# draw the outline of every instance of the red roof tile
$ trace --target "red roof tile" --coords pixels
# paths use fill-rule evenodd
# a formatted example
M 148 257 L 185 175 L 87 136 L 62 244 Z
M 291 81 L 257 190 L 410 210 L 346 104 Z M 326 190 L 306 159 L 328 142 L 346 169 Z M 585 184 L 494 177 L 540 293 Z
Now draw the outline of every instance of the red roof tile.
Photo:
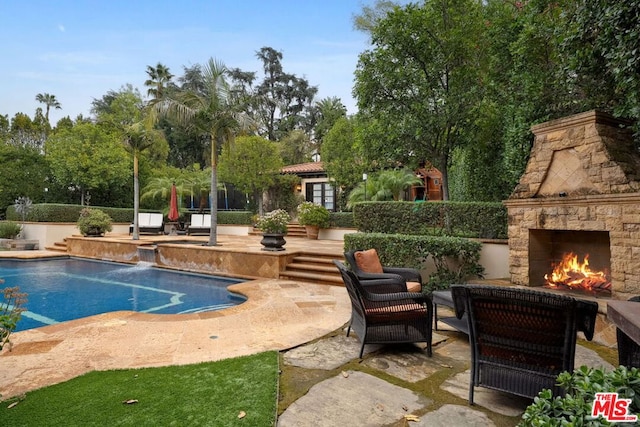
M 318 173 L 325 172 L 323 166 L 323 162 L 321 161 L 319 162 L 312 162 L 293 165 L 286 166 L 281 169 L 281 173 L 291 173 L 295 174 L 300 173 L 312 173 L 316 172 Z

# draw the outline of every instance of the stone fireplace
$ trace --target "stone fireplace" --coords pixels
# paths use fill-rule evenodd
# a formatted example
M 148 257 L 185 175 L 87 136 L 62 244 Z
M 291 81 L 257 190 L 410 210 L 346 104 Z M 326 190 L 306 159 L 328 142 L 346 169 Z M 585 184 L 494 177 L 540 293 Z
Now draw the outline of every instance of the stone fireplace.
M 542 286 L 546 284 L 545 276 L 553 272 L 553 268 L 571 253 L 582 264 L 586 256 L 588 268 L 598 273 L 604 282 L 591 289 L 580 289 L 597 297 L 612 297 L 621 300 L 640 293 L 640 154 L 634 149 L 628 123 L 598 111 L 590 111 L 584 113 L 540 124 L 532 127 L 535 138 L 530 158 L 525 171 L 511 197 L 505 202 L 508 212 L 509 259 L 511 282 L 517 285 Z

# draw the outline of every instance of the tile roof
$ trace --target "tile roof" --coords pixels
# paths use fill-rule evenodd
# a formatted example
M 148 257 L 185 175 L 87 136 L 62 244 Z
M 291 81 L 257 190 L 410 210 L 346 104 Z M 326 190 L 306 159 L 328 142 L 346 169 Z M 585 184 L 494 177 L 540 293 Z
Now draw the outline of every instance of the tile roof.
M 304 173 L 320 173 L 325 172 L 322 161 L 318 162 L 312 162 L 293 165 L 286 166 L 281 169 L 281 173 L 291 173 L 295 174 Z

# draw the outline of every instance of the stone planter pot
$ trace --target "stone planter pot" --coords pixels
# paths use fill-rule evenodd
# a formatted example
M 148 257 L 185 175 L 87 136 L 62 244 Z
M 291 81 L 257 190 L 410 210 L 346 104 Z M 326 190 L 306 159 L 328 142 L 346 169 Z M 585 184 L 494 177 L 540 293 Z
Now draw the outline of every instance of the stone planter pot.
M 319 231 L 319 227 L 317 226 L 310 225 L 306 225 L 305 228 L 307 234 L 307 238 L 312 239 L 318 239 Z
M 281 251 L 286 250 L 282 247 L 285 245 L 286 241 L 283 233 L 263 233 L 263 237 L 260 243 L 263 245 L 262 250 L 267 251 Z

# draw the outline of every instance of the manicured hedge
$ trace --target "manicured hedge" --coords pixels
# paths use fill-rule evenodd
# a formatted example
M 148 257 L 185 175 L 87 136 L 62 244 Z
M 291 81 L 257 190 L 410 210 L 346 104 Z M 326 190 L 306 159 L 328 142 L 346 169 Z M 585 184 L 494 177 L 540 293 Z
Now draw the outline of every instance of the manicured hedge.
M 80 205 L 58 204 L 33 204 L 25 220 L 31 222 L 70 222 L 74 223 L 78 221 L 80 213 L 84 206 Z M 98 206 L 91 206 L 91 208 L 98 209 L 108 214 L 115 223 L 128 223 L 132 222 L 133 216 L 133 209 L 125 208 L 102 207 Z M 22 219 L 12 206 L 8 206 L 6 214 L 8 220 L 21 221 Z
M 500 203 L 468 202 L 447 202 L 367 202 L 355 204 L 353 211 L 355 228 L 363 232 L 380 232 L 394 234 L 443 235 L 482 238 L 507 238 L 507 212 L 505 207 Z
M 354 217 L 352 212 L 330 212 L 330 227 L 343 228 L 355 228 L 354 223 Z
M 409 267 L 422 269 L 428 257 L 432 257 L 437 270 L 427 278 L 422 277 L 427 283 L 429 289 L 443 289 L 454 283 L 463 283 L 473 278 L 481 277 L 484 269 L 479 263 L 480 253 L 482 246 L 480 242 L 458 237 L 442 236 L 424 236 L 401 234 L 367 233 L 353 233 L 344 235 L 344 251 L 375 248 L 378 252 L 383 265 L 401 267 Z
M 30 211 L 25 220 L 29 222 L 69 222 L 73 223 L 77 222 L 83 205 L 56 204 L 33 204 Z M 248 211 L 218 211 L 218 223 L 230 225 L 250 225 L 252 213 Z M 133 208 L 118 208 L 108 207 L 92 206 L 90 208 L 99 209 L 108 214 L 112 219 L 114 223 L 133 223 Z M 18 221 L 23 220 L 12 205 L 6 211 L 7 220 Z M 188 221 L 190 217 L 190 213 L 183 213 L 180 218 Z M 147 210 L 141 210 L 141 212 L 151 212 Z

